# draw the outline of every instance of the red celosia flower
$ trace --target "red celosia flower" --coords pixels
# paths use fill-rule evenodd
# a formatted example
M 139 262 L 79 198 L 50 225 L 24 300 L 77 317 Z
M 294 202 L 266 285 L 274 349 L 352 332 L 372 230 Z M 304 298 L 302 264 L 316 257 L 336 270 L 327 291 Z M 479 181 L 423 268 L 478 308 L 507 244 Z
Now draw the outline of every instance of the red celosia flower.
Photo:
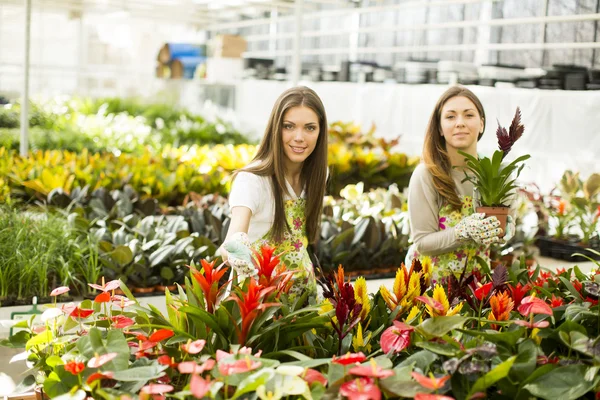
M 190 268 L 194 277 L 200 286 L 203 292 L 208 313 L 212 313 L 214 311 L 218 298 L 223 289 L 226 287 L 227 283 L 219 286 L 219 282 L 223 275 L 227 272 L 228 268 L 223 264 L 215 269 L 215 261 L 209 263 L 205 260 L 201 260 L 202 272 L 198 271 L 191 267 Z
M 564 304 L 564 300 L 561 298 L 556 298 L 554 294 L 553 293 L 550 303 L 551 307 L 554 308 L 561 306 Z
M 102 292 L 101 294 L 97 295 L 95 299 L 94 298 L 94 302 L 99 303 L 105 303 L 110 302 L 111 298 L 110 293 L 106 292 Z
M 58 296 L 65 293 L 69 292 L 69 287 L 63 286 L 62 287 L 58 287 L 51 291 L 50 296 Z
M 332 361 L 334 363 L 344 365 L 348 365 L 353 364 L 360 363 L 366 360 L 366 356 L 361 352 L 357 353 L 352 353 L 348 352 L 348 353 L 344 355 L 339 357 L 333 356 Z
M 486 283 L 488 284 L 479 286 L 475 291 L 475 297 L 480 301 L 481 301 L 487 297 L 489 293 L 492 288 L 493 282 Z
M 385 369 L 377 365 L 375 359 L 370 359 L 370 365 L 361 365 L 353 367 L 349 371 L 350 374 L 366 377 L 376 378 L 383 379 L 394 375 L 393 370 Z
M 339 394 L 346 397 L 350 400 L 381 400 L 381 391 L 371 378 L 358 378 L 347 382 L 341 385 Z
M 258 286 L 254 278 L 251 277 L 245 292 L 238 288 L 230 298 L 236 302 L 239 308 L 242 321 L 241 322 L 241 328 L 236 326 L 236 330 L 238 334 L 238 341 L 240 344 L 244 344 L 253 322 L 262 311 L 270 307 L 278 307 L 282 305 L 278 303 L 263 303 L 265 297 L 275 289 L 275 287 L 262 288 L 262 284 Z
M 183 350 L 190 354 L 197 354 L 201 352 L 204 347 L 206 343 L 206 341 L 202 339 L 201 339 L 188 343 L 182 345 L 182 350 Z
M 323 374 L 318 371 L 313 369 L 308 368 L 299 376 L 303 379 L 310 385 L 311 385 L 316 382 L 317 382 L 325 386 L 327 385 L 327 380 Z
M 85 366 L 86 365 L 82 362 L 78 362 L 73 360 L 64 365 L 64 367 L 65 371 L 69 372 L 74 375 L 78 375 L 79 374 L 84 370 Z
M 512 298 L 514 303 L 515 308 L 516 307 L 520 306 L 521 302 L 523 298 L 531 289 L 530 283 L 523 286 L 520 282 L 515 286 L 510 285 L 508 285 L 510 289 Z
M 218 365 L 218 368 L 221 375 L 228 376 L 235 374 L 248 372 L 256 369 L 262 365 L 262 363 L 258 361 L 254 361 L 247 357 L 246 359 L 238 360 L 232 363 L 223 363 Z
M 109 353 L 102 355 L 98 355 L 92 358 L 88 361 L 87 366 L 90 368 L 98 368 L 107 363 L 111 361 L 118 356 L 118 353 L 114 352 L 113 353 Z
M 393 326 L 386 329 L 381 336 L 380 343 L 382 351 L 386 354 L 392 351 L 398 353 L 407 348 L 411 342 L 411 333 L 414 329 L 413 327 L 402 322 L 394 321 Z
M 437 378 L 432 375 L 431 373 L 429 377 L 416 372 L 412 372 L 411 375 L 420 385 L 428 389 L 436 391 L 444 387 L 445 383 L 451 378 L 451 375 L 447 375 Z
M 174 334 L 173 330 L 167 329 L 159 329 L 152 334 L 150 335 L 149 340 L 152 342 L 160 342 L 173 336 Z
M 520 306 L 518 307 L 518 311 L 524 316 L 528 316 L 531 314 L 540 314 L 553 315 L 552 308 L 542 300 L 532 295 L 533 296 L 528 296 L 523 299 Z

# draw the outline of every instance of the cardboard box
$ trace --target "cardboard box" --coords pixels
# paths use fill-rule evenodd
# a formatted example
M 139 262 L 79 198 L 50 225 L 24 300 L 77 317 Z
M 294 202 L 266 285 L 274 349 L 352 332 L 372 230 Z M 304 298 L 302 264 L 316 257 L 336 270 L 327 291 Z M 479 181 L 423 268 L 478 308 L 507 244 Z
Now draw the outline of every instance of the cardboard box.
M 223 35 L 225 34 L 216 36 L 212 41 L 211 46 L 211 57 L 237 58 L 241 58 L 242 54 L 246 51 L 247 47 L 247 42 L 243 37 L 236 35 Z

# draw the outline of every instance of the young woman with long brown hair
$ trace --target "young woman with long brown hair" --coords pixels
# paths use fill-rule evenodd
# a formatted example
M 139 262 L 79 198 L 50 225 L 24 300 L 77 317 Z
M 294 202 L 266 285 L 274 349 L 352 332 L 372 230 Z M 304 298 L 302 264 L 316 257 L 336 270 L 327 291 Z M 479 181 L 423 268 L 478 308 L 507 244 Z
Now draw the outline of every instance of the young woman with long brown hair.
M 432 263 L 433 278 L 439 280 L 452 274 L 460 275 L 466 267 L 466 273 L 477 268 L 476 255 L 489 262 L 489 244 L 503 241 L 499 236 L 502 232 L 499 221 L 494 217 L 485 218 L 484 214 L 474 212 L 474 189 L 472 183 L 463 181 L 465 174 L 465 159 L 457 152 L 460 150 L 477 157 L 477 144 L 485 129 L 485 113 L 481 102 L 473 92 L 463 86 L 455 86 L 448 89 L 439 99 L 431 115 L 427 129 L 423 151 L 423 161 L 415 170 L 411 178 L 409 186 L 408 206 L 413 244 L 407 256 L 407 262 L 413 258 Z
M 295 270 L 293 291 L 297 293 L 307 289 L 316 293 L 316 282 L 312 264 L 307 249 L 308 243 L 313 243 L 318 239 L 327 175 L 327 144 L 328 126 L 324 107 L 316 92 L 306 87 L 294 87 L 281 94 L 273 108 L 258 152 L 250 164 L 235 174 L 229 198 L 231 210 L 231 219 L 225 244 L 234 241 L 257 250 L 263 243 L 276 247 L 278 252 L 286 251 L 280 258 L 289 270 Z M 222 249 L 222 254 L 242 277 L 252 275 L 252 266 L 242 260 L 235 260 Z

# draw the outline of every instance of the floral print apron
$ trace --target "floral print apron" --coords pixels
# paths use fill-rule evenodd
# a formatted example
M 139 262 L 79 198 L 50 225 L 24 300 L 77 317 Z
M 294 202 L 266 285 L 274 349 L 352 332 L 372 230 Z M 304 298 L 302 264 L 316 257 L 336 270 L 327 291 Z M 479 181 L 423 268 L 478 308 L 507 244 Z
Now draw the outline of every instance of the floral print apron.
M 446 253 L 431 257 L 433 276 L 433 280 L 437 281 L 444 280 L 453 273 L 457 278 L 462 274 L 464 267 L 467 260 L 466 271 L 467 274 L 477 269 L 479 264 L 475 258 L 477 255 L 489 264 L 489 246 L 479 244 L 469 241 L 462 246 L 451 252 Z M 444 230 L 455 226 L 462 219 L 474 213 L 473 198 L 470 196 L 463 196 L 462 203 L 462 207 L 460 212 L 452 209 L 450 205 L 443 206 L 439 212 L 439 229 Z M 421 256 L 418 252 L 414 251 L 411 258 L 418 258 L 422 263 L 425 256 Z
M 288 270 L 294 270 L 293 284 L 289 293 L 292 295 L 298 295 L 304 293 L 307 289 L 312 295 L 317 293 L 316 281 L 314 273 L 313 265 L 307 250 L 308 240 L 305 231 L 305 211 L 306 199 L 302 198 L 298 198 L 294 200 L 286 200 L 284 203 L 286 220 L 292 232 L 285 230 L 283 241 L 278 243 L 274 242 L 269 233 L 252 244 L 252 248 L 258 251 L 263 244 L 268 244 L 275 247 L 278 253 L 286 252 L 279 257 Z

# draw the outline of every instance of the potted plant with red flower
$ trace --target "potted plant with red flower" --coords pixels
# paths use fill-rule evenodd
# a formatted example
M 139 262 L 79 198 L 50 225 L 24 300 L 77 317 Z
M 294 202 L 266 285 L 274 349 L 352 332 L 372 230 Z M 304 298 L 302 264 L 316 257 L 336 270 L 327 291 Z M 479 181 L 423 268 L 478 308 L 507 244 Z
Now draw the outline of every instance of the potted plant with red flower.
M 462 151 L 458 152 L 465 157 L 466 165 L 465 177 L 462 182 L 469 181 L 473 183 L 479 202 L 476 212 L 484 213 L 488 216 L 496 216 L 501 224 L 501 228 L 505 231 L 507 218 L 509 213 L 510 201 L 517 187 L 516 181 L 524 166 L 524 161 L 530 158 L 530 155 L 523 155 L 508 164 L 502 163 L 516 141 L 523 135 L 524 127 L 521 123 L 521 113 L 518 107 L 508 131 L 499 124 L 496 134 L 498 139 L 499 149 L 494 152 L 492 158 L 484 157 L 475 157 Z

